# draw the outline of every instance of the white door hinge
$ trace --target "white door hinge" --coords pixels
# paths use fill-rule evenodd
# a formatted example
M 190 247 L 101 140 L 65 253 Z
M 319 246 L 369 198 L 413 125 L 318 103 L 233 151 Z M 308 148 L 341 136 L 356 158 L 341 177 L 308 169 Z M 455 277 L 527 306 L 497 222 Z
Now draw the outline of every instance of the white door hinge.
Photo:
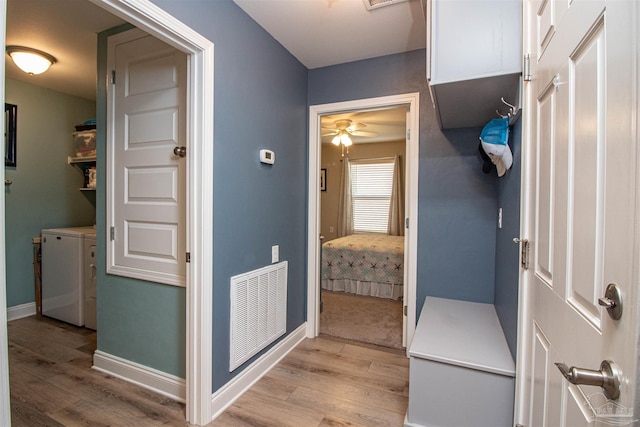
M 405 228 L 407 228 L 408 230 L 409 226 L 409 218 L 405 218 Z
M 113 241 L 115 240 L 115 227 L 111 226 L 113 227 L 110 227 L 110 240 Z
M 523 59 L 523 80 L 526 81 L 531 81 L 530 59 L 530 54 L 526 54 Z
M 407 129 L 406 135 L 406 139 L 409 140 L 411 139 L 411 130 L 409 129 Z
M 407 316 L 408 314 L 408 306 L 404 305 L 406 306 L 403 306 L 403 312 L 404 316 Z
M 112 70 L 110 78 L 110 83 L 114 85 L 115 85 L 116 81 L 116 71 L 114 70 Z

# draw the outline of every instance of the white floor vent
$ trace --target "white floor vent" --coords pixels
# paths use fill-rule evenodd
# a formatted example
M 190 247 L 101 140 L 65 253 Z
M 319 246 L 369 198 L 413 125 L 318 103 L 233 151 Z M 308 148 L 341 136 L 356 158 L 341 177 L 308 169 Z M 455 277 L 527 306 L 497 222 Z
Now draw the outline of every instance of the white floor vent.
M 234 370 L 286 332 L 287 288 L 288 262 L 285 261 L 232 277 L 230 295 L 231 300 L 230 325 L 230 355 L 229 372 Z

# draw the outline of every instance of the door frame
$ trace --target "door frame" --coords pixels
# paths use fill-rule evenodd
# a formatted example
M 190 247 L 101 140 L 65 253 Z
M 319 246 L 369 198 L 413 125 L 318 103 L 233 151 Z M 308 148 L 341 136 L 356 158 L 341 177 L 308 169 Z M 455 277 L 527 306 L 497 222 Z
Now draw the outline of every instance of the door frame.
M 407 140 L 406 152 L 405 193 L 406 207 L 405 218 L 409 219 L 409 227 L 405 234 L 405 249 L 408 253 L 405 268 L 405 299 L 404 304 L 407 308 L 406 329 L 403 334 L 403 341 L 408 352 L 415 330 L 416 322 L 417 243 L 418 229 L 418 183 L 419 161 L 419 92 L 410 93 L 324 104 L 309 106 L 308 214 L 307 305 L 307 322 L 306 334 L 309 339 L 318 336 L 320 319 L 320 255 L 319 246 L 320 224 L 320 201 L 319 174 L 321 162 L 321 116 L 359 110 L 368 110 L 392 107 L 409 106 L 407 127 L 410 131 L 410 136 Z
M 191 254 L 191 261 L 187 268 L 186 303 L 186 420 L 194 424 L 203 425 L 211 421 L 212 371 L 212 284 L 213 192 L 213 135 L 214 93 L 213 89 L 214 57 L 214 44 L 148 0 L 89 0 L 96 5 L 160 39 L 188 55 L 187 133 L 191 154 L 188 161 L 187 182 L 187 249 Z M 0 407 L 5 419 L 0 419 L 3 425 L 9 425 L 10 419 L 6 310 L 0 310 Z M 0 296 L 0 306 L 6 307 L 6 271 L 4 267 L 6 248 L 3 222 L 0 226 L 0 266 L 2 270 Z M 0 39 L 5 46 L 6 18 L 6 0 L 0 0 Z M 4 194 L 0 200 L 0 215 L 5 216 Z M 0 100 L 5 101 L 4 85 L 0 90 Z M 4 78 L 4 61 L 0 67 L 0 77 Z M 4 179 L 4 167 L 0 175 Z
M 8 354 L 8 348 L 6 288 L 6 262 L 5 239 L 5 221 L 0 221 L 0 334 L 0 425 L 10 426 L 11 424 Z M 5 48 L 6 44 L 5 39 L 6 29 L 6 11 L 7 5 L 6 0 L 0 0 L 0 41 Z M 0 217 L 5 218 L 5 193 L 3 192 L 0 198 Z M 0 60 L 0 78 L 5 82 L 5 62 Z M 5 85 L 0 86 L 0 99 L 4 105 L 5 97 Z M 3 166 L 0 170 L 0 177 L 4 182 L 5 176 L 5 169 Z M 5 148 L 3 143 L 0 149 L 3 159 L 5 154 Z M 0 129 L 4 135 L 4 119 L 0 124 Z
M 192 423 L 202 425 L 211 421 L 212 371 L 212 283 L 213 270 L 211 265 L 213 228 L 213 137 L 214 93 L 213 89 L 214 59 L 214 44 L 148 0 L 88 0 L 93 3 L 185 53 L 188 57 L 187 86 L 187 144 L 190 148 L 187 165 L 187 198 L 186 250 L 192 255 L 186 273 L 186 406 L 186 420 Z

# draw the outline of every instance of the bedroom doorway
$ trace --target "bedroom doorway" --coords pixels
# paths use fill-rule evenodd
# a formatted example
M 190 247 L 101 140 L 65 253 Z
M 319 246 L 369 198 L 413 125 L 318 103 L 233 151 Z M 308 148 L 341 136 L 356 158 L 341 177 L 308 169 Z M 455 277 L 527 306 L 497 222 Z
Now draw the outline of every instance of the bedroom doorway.
M 344 253 L 336 255 L 345 266 L 334 265 L 327 257 L 325 267 L 325 303 L 346 305 L 366 316 L 372 316 L 372 310 L 397 312 L 395 322 L 402 323 L 402 333 L 390 347 L 409 347 L 415 328 L 416 261 L 417 227 L 411 227 L 411 217 L 417 225 L 418 140 L 419 93 L 319 105 L 310 107 L 309 166 L 309 256 L 307 336 L 314 337 L 320 333 L 320 305 L 322 266 L 321 234 L 325 238 L 327 255 L 338 250 L 337 246 L 343 239 L 336 238 L 349 234 L 363 243 L 368 259 L 359 262 L 362 254 Z M 392 330 L 373 333 L 364 328 L 344 338 L 357 339 L 358 334 L 373 334 L 365 342 L 379 343 L 389 339 Z M 327 266 L 349 271 L 355 275 L 344 280 L 326 280 L 328 276 Z M 369 214 L 379 202 L 384 204 L 396 224 L 391 231 L 388 217 L 381 218 Z M 390 245 L 392 252 L 370 251 L 373 237 L 390 241 L 382 243 L 376 240 L 372 246 Z M 405 198 L 400 210 L 389 210 L 391 199 L 398 205 L 398 191 Z M 353 177 L 357 183 L 341 184 L 341 176 Z M 371 184 L 375 194 L 359 191 Z M 346 202 L 343 196 L 346 188 L 353 189 Z M 399 182 L 405 185 L 396 188 L 392 196 L 390 189 Z M 374 180 L 383 175 L 386 184 Z M 351 212 L 344 214 L 344 206 L 350 206 Z M 323 325 L 323 333 L 333 333 Z M 337 218 L 350 218 L 345 223 Z M 335 327 L 337 319 L 333 319 L 331 327 Z M 382 264 L 391 270 L 379 269 Z M 355 263 L 348 257 L 359 258 Z M 346 242 L 351 248 L 354 242 Z
M 404 261 L 404 198 L 407 106 L 321 115 L 321 137 L 320 230 L 322 243 L 320 290 L 321 308 L 319 333 L 336 337 L 398 349 L 402 349 Z

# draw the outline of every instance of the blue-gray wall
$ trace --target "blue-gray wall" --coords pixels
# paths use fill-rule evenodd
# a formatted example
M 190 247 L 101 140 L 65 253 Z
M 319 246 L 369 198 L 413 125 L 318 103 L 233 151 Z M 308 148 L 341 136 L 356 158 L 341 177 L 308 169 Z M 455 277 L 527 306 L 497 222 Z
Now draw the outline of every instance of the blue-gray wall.
M 229 349 L 229 283 L 231 276 L 271 264 L 271 245 L 280 245 L 280 259 L 289 261 L 287 333 L 304 323 L 306 315 L 306 254 L 307 69 L 230 0 L 176 2 L 171 0 L 153 0 L 157 4 L 215 44 L 215 70 L 214 143 L 213 336 L 213 391 L 217 390 L 241 370 L 228 373 Z M 104 272 L 105 253 L 99 251 L 100 260 L 98 289 L 99 349 L 175 375 L 184 376 L 184 295 L 182 289 L 107 276 Z M 276 155 L 275 166 L 259 164 L 260 148 L 272 149 Z M 104 215 L 98 214 L 98 226 L 104 236 Z M 104 198 L 104 186 L 98 189 L 99 211 Z M 104 161 L 99 164 L 104 183 Z
M 309 71 L 309 105 L 313 105 L 413 92 L 420 92 L 420 131 L 418 247 L 417 310 L 419 314 L 426 295 L 488 303 L 494 303 L 495 249 L 497 206 L 496 175 L 483 175 L 478 150 L 480 128 L 439 131 L 426 82 L 425 50 L 410 52 L 316 69 Z
M 95 117 L 95 103 L 89 100 L 57 92 L 20 81 L 8 79 L 4 82 L 6 102 L 17 105 L 17 167 L 5 167 L 6 177 L 14 183 L 5 187 L 6 265 L 6 285 L 7 307 L 35 302 L 33 263 L 33 248 L 31 238 L 39 236 L 41 229 L 74 226 L 93 225 L 95 220 L 95 193 L 78 191 L 83 185 L 83 175 L 78 169 L 67 164 L 67 156 L 75 154 L 72 134 L 75 130 L 74 126 Z
M 503 208 L 503 228 L 497 229 L 496 244 L 496 273 L 495 296 L 495 307 L 512 355 L 516 359 L 517 338 L 519 265 L 519 246 L 513 242 L 513 237 L 519 237 L 520 227 L 521 149 L 522 125 L 520 118 L 511 128 L 509 143 L 511 147 L 514 161 L 512 167 L 506 174 L 498 180 L 498 206 Z

